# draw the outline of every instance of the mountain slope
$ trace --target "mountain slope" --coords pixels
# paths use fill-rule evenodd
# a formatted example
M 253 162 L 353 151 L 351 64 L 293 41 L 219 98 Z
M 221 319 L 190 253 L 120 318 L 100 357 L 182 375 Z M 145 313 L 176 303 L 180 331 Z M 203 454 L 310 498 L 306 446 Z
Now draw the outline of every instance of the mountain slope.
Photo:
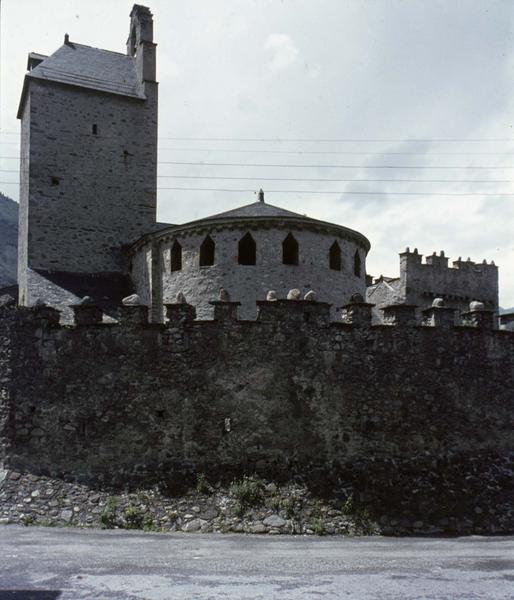
M 18 218 L 18 204 L 0 192 L 0 287 L 16 284 L 17 254 Z

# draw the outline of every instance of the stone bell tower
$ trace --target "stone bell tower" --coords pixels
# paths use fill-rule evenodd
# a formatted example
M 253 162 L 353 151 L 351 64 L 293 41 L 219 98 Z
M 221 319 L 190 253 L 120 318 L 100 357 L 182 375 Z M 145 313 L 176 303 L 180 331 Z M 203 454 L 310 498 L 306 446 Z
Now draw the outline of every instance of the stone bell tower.
M 128 279 L 124 247 L 156 227 L 157 117 L 156 46 L 153 41 L 153 16 L 148 8 L 135 4 L 130 14 L 129 40 L 126 53 L 117 53 L 80 44 L 65 36 L 63 45 L 49 56 L 30 53 L 18 115 L 21 120 L 21 177 L 18 272 L 20 305 L 32 305 L 39 297 L 58 307 L 66 306 L 86 293 L 96 296 L 85 283 L 94 279 L 103 299 L 109 296 L 109 280 Z

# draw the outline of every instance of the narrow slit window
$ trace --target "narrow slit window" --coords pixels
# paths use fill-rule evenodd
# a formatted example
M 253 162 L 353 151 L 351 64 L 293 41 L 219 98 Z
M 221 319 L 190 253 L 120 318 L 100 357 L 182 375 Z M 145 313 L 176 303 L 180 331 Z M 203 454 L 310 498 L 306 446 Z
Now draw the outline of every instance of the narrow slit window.
M 200 266 L 210 266 L 214 265 L 215 255 L 215 243 L 209 235 L 204 239 L 201 245 L 200 250 Z
M 256 243 L 251 234 L 250 233 L 246 233 L 239 242 L 238 247 L 238 263 L 244 265 L 256 265 Z
M 356 277 L 361 277 L 361 260 L 360 255 L 358 251 L 356 251 L 354 257 L 354 273 Z
M 335 241 L 330 248 L 329 253 L 329 263 L 330 269 L 340 271 L 342 270 L 341 249 L 337 241 Z
M 299 248 L 298 243 L 294 236 L 290 232 L 284 240 L 282 244 L 283 256 L 283 264 L 298 265 Z
M 179 242 L 175 240 L 171 248 L 171 257 L 170 263 L 171 271 L 180 271 L 182 268 L 182 247 Z
M 54 186 L 58 186 L 60 183 L 60 179 L 58 177 L 52 176 L 51 179 L 51 185 Z
M 98 133 L 98 125 L 96 124 L 92 124 L 92 133 L 93 135 L 97 135 Z

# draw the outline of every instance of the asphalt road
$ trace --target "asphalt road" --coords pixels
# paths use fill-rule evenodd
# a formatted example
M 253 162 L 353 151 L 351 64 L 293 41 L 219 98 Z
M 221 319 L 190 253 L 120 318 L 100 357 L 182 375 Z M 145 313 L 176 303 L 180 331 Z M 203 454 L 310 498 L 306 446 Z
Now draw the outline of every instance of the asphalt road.
M 0 600 L 39 600 L 120 599 L 139 600 L 188 599 L 280 600 L 314 599 L 318 600 L 415 599 L 433 600 L 444 599 L 514 599 L 514 537 L 439 539 L 276 537 L 233 535 L 157 534 L 9 526 L 0 526 Z

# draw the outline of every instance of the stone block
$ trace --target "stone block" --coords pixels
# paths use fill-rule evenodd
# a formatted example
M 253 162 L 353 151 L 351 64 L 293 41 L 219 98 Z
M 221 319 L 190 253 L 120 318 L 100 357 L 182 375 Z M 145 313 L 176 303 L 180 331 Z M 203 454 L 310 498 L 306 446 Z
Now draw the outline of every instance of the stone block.
M 383 314 L 383 324 L 404 327 L 413 327 L 419 324 L 416 313 L 417 306 L 406 304 L 393 304 L 382 308 Z
M 451 307 L 441 306 L 436 305 L 422 311 L 422 319 L 425 326 L 449 328 L 455 326 L 456 316 L 456 309 Z
M 128 326 L 136 326 L 143 325 L 148 323 L 148 307 L 140 304 L 141 305 L 124 305 L 119 308 L 119 321 L 121 325 Z
M 310 300 L 289 300 L 279 299 L 277 300 L 257 301 L 258 315 L 258 321 L 289 323 L 303 323 L 308 322 L 312 324 L 316 323 L 321 326 L 327 325 L 330 320 L 330 304 L 322 302 L 318 302 Z
M 101 308 L 93 304 L 76 304 L 71 306 L 74 316 L 74 324 L 77 326 L 85 326 L 99 324 L 102 322 L 103 312 Z
M 238 318 L 238 309 L 241 304 L 240 302 L 220 301 L 211 301 L 210 303 L 214 308 L 214 321 L 236 321 Z
M 372 320 L 372 309 L 375 305 L 370 303 L 362 302 L 352 302 L 342 307 L 341 312 L 342 322 L 358 327 L 370 327 Z
M 480 308 L 477 310 L 470 310 L 461 314 L 463 325 L 484 330 L 492 330 L 497 328 L 497 324 L 494 311 Z
M 165 303 L 166 326 L 170 327 L 190 323 L 196 319 L 196 311 L 194 306 L 183 302 L 177 303 Z
M 59 324 L 60 318 L 60 311 L 52 307 L 44 305 L 38 305 L 32 309 L 34 314 L 34 318 L 43 326 L 55 326 Z

